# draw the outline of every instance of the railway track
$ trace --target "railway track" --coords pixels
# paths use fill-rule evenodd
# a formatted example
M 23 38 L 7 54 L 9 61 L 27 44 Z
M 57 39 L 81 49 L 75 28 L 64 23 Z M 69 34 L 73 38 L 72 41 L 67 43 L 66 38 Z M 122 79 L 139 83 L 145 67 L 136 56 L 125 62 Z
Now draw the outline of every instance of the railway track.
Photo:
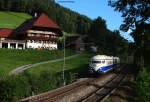
M 44 101 L 45 102 L 49 100 L 51 101 L 55 101 L 57 98 L 62 97 L 66 95 L 70 92 L 76 89 L 79 89 L 84 86 L 89 82 L 93 80 L 94 79 L 85 79 L 85 80 L 78 82 L 73 83 L 73 84 L 62 87 L 57 89 L 53 91 L 46 92 L 41 94 L 29 97 L 21 100 L 21 102 L 43 102 Z
M 37 95 L 26 98 L 21 100 L 21 102 L 98 102 L 103 101 L 112 93 L 116 90 L 118 86 L 122 83 L 126 75 L 124 74 L 115 74 L 109 73 L 97 78 L 93 78 L 87 79 L 77 82 L 74 83 L 70 85 L 65 86 L 61 88 L 51 91 Z
M 22 102 L 57 102 L 61 100 L 62 98 L 62 101 L 66 102 L 68 99 L 68 97 L 70 97 L 69 95 L 73 94 L 74 93 L 78 93 L 80 91 L 84 92 L 83 90 L 87 88 L 92 88 L 92 90 L 94 90 L 97 88 L 93 85 L 99 84 L 97 84 L 98 80 L 101 80 L 101 82 L 99 82 L 101 85 L 105 83 L 107 81 L 108 81 L 116 75 L 114 74 L 106 74 L 108 75 L 103 75 L 103 78 L 102 77 L 98 78 L 92 78 L 88 79 L 90 78 L 77 82 L 76 82 L 70 85 L 65 86 L 61 88 L 51 91 L 47 92 L 37 95 L 25 98 L 26 99 L 19 100 Z M 105 78 L 107 79 L 104 81 L 101 79 Z M 79 98 L 75 101 L 78 101 L 82 98 Z M 73 99 L 69 99 L 70 100 L 75 100 Z M 81 96 L 83 95 L 79 95 L 77 96 Z M 92 92 L 91 90 L 90 93 Z
M 108 82 L 104 84 L 106 85 L 104 85 L 99 88 L 96 88 L 98 89 L 94 91 L 90 94 L 85 97 L 81 100 L 79 101 L 82 102 L 103 102 L 107 97 L 113 93 L 122 82 L 125 77 L 125 75 L 118 75 L 116 76 L 111 80 Z

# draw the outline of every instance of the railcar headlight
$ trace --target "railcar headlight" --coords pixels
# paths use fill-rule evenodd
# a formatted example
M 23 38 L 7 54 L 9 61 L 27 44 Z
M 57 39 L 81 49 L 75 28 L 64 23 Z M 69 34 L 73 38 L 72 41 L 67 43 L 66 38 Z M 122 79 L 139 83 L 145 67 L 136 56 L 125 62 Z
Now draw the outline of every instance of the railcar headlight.
M 100 66 L 98 65 L 100 64 L 95 64 L 96 67 Z

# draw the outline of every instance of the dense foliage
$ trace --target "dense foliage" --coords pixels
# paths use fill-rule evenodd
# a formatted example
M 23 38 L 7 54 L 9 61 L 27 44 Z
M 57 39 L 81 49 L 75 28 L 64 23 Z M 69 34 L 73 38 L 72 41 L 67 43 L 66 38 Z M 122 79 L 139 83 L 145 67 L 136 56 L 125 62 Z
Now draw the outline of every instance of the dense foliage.
M 62 85 L 61 79 L 61 75 L 54 75 L 50 73 L 45 71 L 40 74 L 40 76 L 38 76 L 32 75 L 28 73 L 24 73 L 23 75 L 13 76 L 9 76 L 5 78 L 0 80 L 0 101 L 3 102 L 18 102 L 19 100 L 20 99 L 24 97 L 30 96 L 35 94 L 40 93 L 44 91 L 47 91 L 54 88 L 58 87 Z
M 135 88 L 136 92 L 135 92 L 137 96 L 136 101 L 141 102 L 149 102 L 150 100 L 150 86 L 149 88 L 150 84 L 150 79 L 149 74 L 150 76 L 150 70 L 145 70 L 144 68 L 144 70 L 140 72 L 137 78 L 136 83 L 136 87 Z
M 112 31 L 111 31 L 108 29 L 107 28 L 106 21 L 99 17 L 97 19 L 93 20 L 93 22 L 90 29 L 89 34 L 88 42 L 94 42 L 94 45 L 98 47 L 99 51 L 104 54 L 117 56 L 120 55 L 124 55 L 124 57 L 127 53 L 128 45 L 127 39 L 126 41 L 123 37 L 122 38 L 120 32 L 118 30 Z
M 130 52 L 131 54 L 131 49 L 134 56 L 134 58 L 137 65 L 142 69 L 139 73 L 137 78 L 135 87 L 137 98 L 136 96 L 136 101 L 141 102 L 149 102 L 150 100 L 150 75 L 149 77 L 150 72 L 148 68 L 149 68 L 150 48 L 149 46 L 150 42 L 150 0 L 109 0 L 109 4 L 113 7 L 118 11 L 122 13 L 122 17 L 124 18 L 123 24 L 120 27 L 121 30 L 126 31 L 131 30 L 131 34 L 134 39 L 135 42 L 130 44 Z M 145 68 L 142 66 L 147 66 L 147 69 L 143 69 Z
M 115 10 L 116 10 L 122 13 L 122 17 L 124 18 L 123 24 L 120 27 L 121 30 L 126 31 L 131 30 L 131 34 L 134 39 L 136 48 L 135 55 L 136 58 L 138 54 L 139 56 L 138 60 L 139 58 L 140 63 L 142 66 L 148 64 L 148 59 L 145 57 L 149 56 L 150 58 L 150 54 L 145 52 L 149 52 L 150 51 L 149 47 L 150 41 L 150 1 L 148 0 L 109 0 L 109 5 L 115 8 Z M 147 63 L 144 63 L 145 62 Z

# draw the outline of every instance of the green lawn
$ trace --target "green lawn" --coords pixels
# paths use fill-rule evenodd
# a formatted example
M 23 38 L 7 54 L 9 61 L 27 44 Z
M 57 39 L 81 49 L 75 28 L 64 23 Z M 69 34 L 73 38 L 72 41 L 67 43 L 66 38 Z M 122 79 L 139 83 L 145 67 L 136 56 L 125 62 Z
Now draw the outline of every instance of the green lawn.
M 73 58 L 66 60 L 66 65 L 65 70 L 73 70 L 77 71 L 79 68 L 79 71 L 81 67 L 88 64 L 89 60 L 89 58 L 92 56 L 88 54 L 81 54 Z M 33 73 L 31 74 L 35 74 L 37 75 L 44 71 L 47 71 L 53 73 L 57 73 L 61 71 L 62 71 L 63 65 L 63 61 L 58 61 L 60 62 L 50 63 L 45 64 L 30 68 L 29 70 L 28 68 L 28 72 Z
M 51 60 L 59 58 L 62 58 L 63 56 L 63 50 L 58 50 L 52 51 L 44 50 L 40 51 L 36 50 L 23 50 L 7 49 L 0 49 L 0 76 L 2 76 L 6 75 L 13 69 L 20 66 L 28 64 L 31 64 L 44 61 Z M 72 55 L 75 54 L 74 51 L 70 50 L 66 50 L 66 56 Z
M 6 12 L 0 11 L 0 28 L 10 28 L 14 29 L 20 25 L 25 21 L 28 19 L 32 18 L 30 15 L 23 13 L 10 12 Z

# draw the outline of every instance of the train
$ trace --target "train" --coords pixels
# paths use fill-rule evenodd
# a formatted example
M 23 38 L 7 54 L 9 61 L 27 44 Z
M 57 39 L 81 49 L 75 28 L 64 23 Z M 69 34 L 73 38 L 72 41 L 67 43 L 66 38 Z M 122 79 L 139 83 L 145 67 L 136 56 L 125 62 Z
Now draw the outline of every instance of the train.
M 90 73 L 99 73 L 103 74 L 108 72 L 112 70 L 116 70 L 119 66 L 120 62 L 120 58 L 118 57 L 103 55 L 96 55 L 92 57 L 89 63 L 89 69 Z

